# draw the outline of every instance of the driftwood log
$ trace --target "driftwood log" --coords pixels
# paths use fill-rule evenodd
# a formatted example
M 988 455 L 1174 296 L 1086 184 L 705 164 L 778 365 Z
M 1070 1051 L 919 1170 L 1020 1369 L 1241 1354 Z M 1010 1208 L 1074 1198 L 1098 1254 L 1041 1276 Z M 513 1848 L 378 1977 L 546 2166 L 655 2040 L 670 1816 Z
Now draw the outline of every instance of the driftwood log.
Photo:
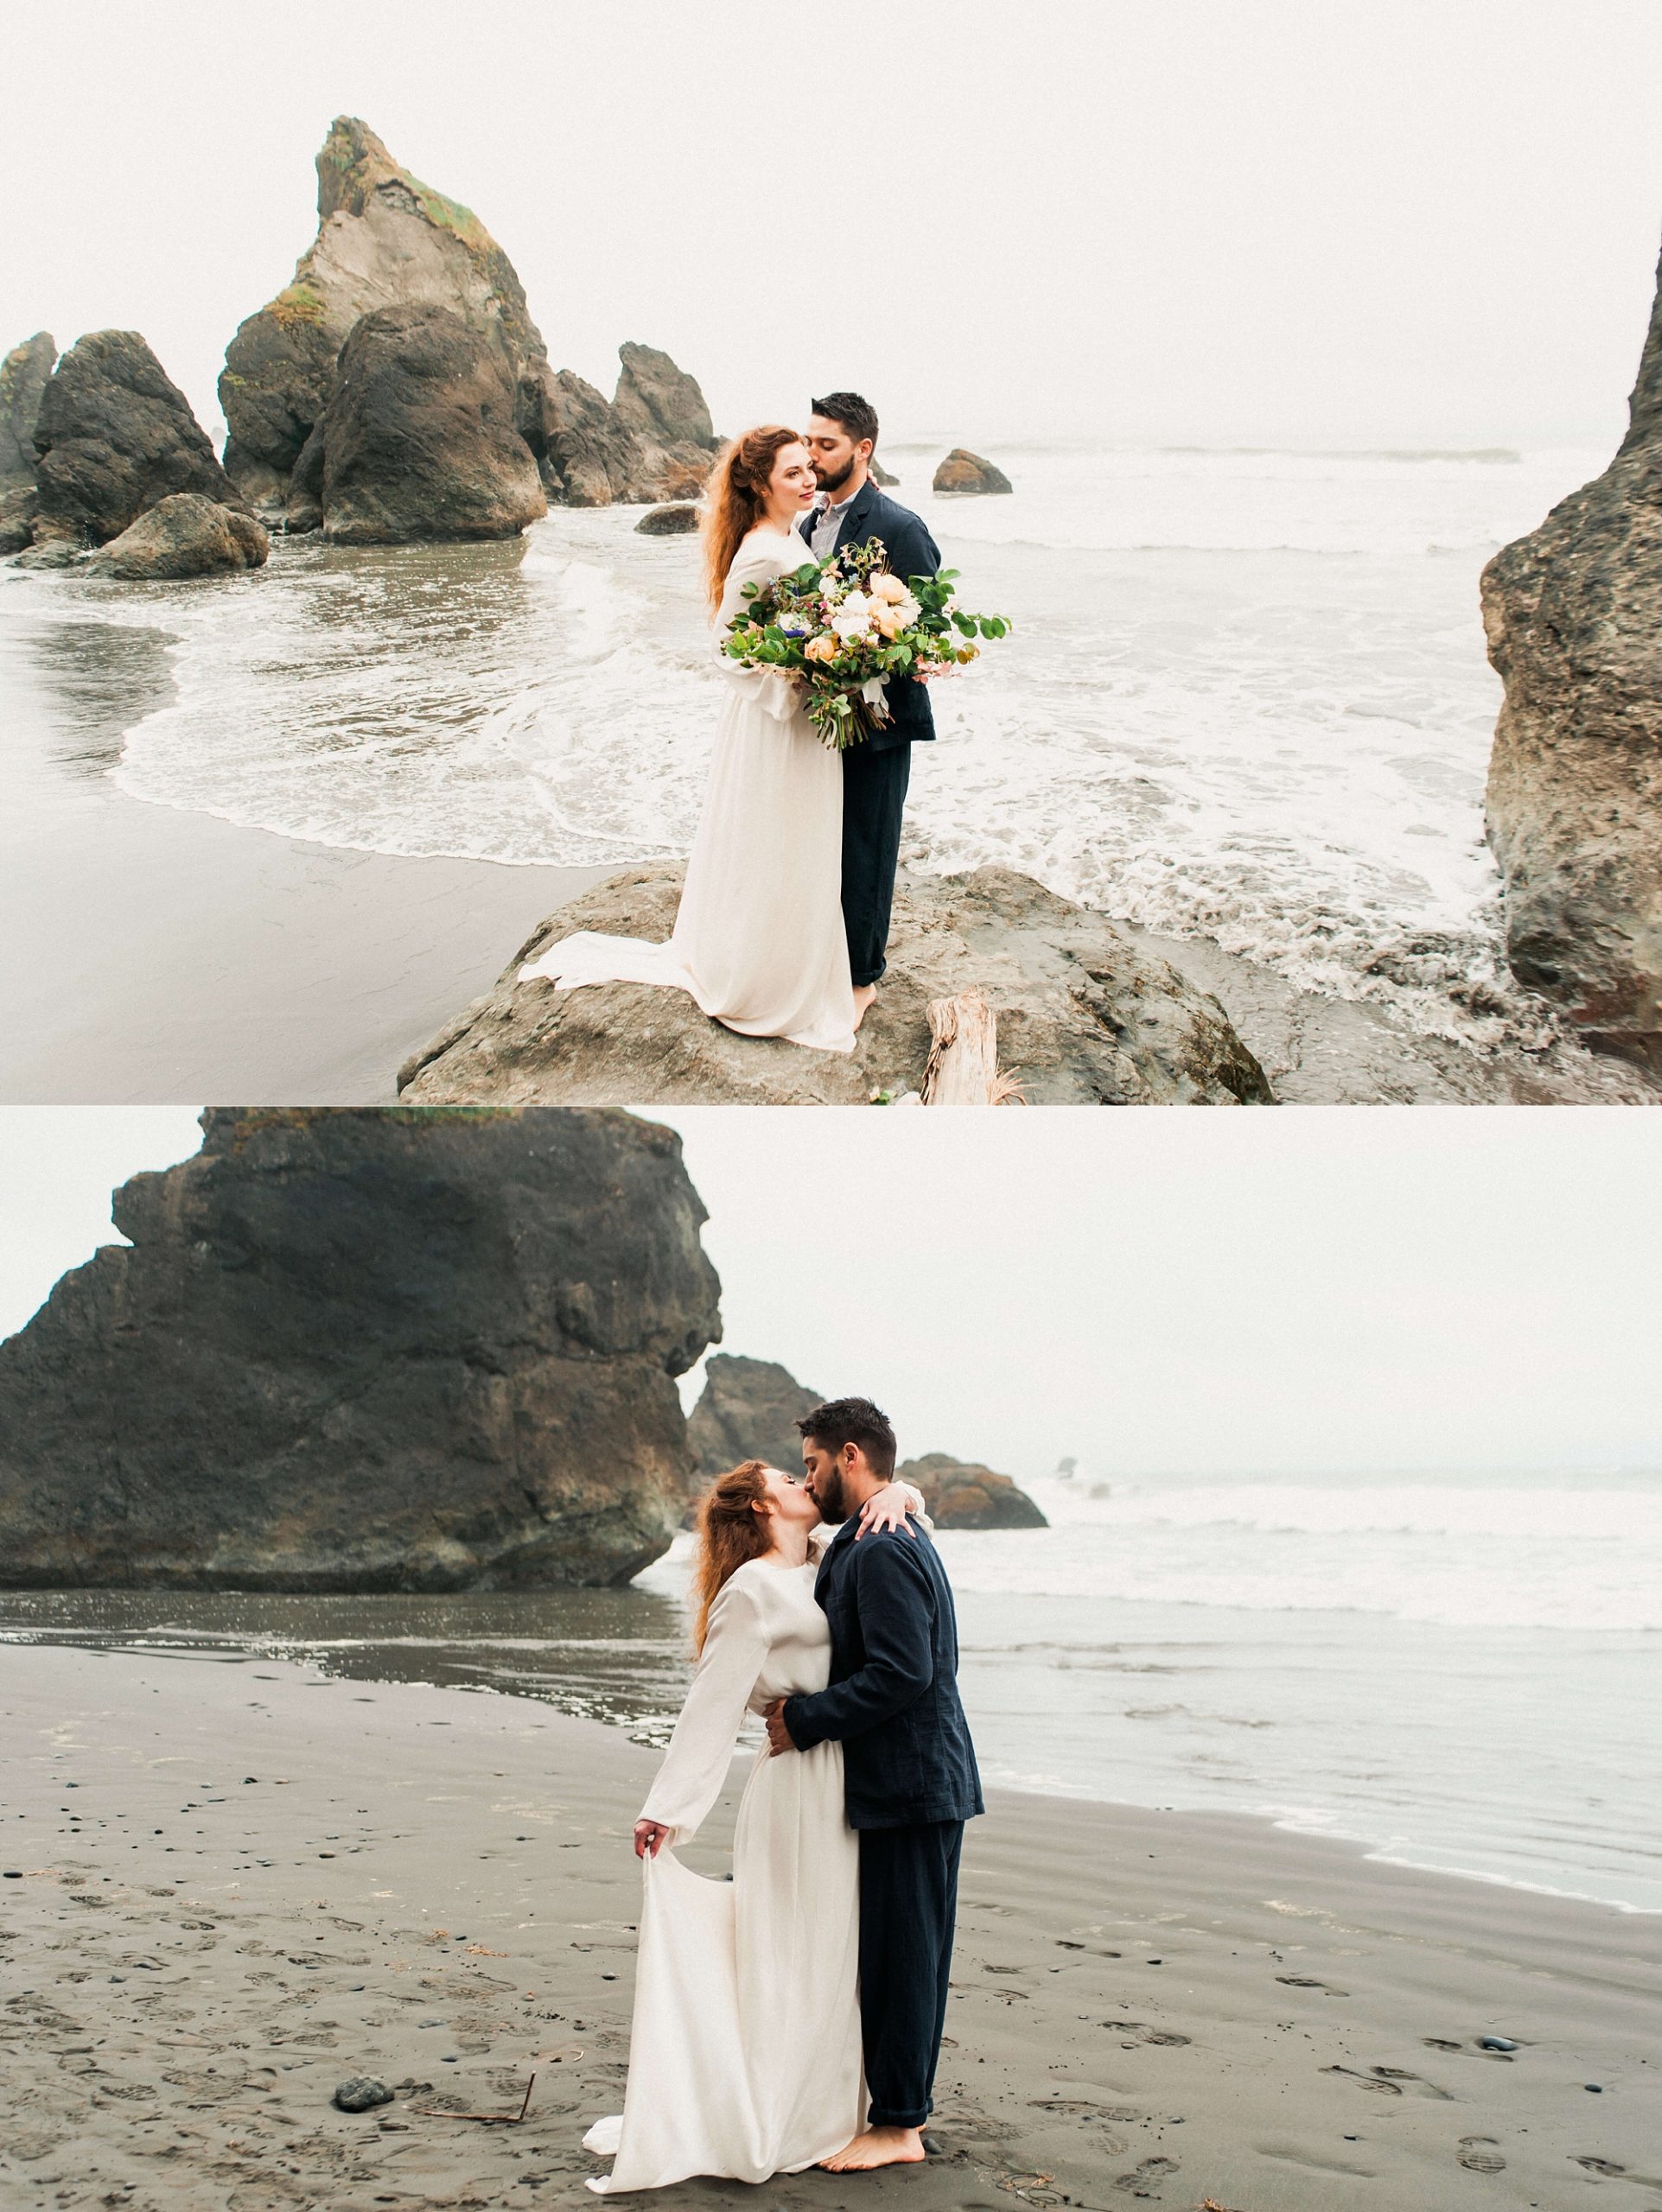
M 974 987 L 952 997 L 933 1001 L 927 1007 L 932 1040 L 920 1096 L 925 1106 L 980 1106 L 1025 1103 L 1018 1085 L 999 1074 L 997 1063 L 997 1021 L 991 1005 L 982 990 Z

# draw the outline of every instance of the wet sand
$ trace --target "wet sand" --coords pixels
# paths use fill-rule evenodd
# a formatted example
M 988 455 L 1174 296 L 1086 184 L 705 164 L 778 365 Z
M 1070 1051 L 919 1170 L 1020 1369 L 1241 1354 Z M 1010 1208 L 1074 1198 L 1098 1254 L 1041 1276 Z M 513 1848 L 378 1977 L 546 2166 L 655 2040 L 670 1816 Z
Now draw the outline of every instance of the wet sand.
M 1 1823 L 0 2194 L 9 2202 L 133 2207 L 133 2212 L 587 2203 L 583 2128 L 620 2104 L 640 1886 L 627 1834 L 657 1757 L 618 1732 L 501 1695 L 328 1679 L 288 1662 L 10 1646 L 5 1652 Z M 1657 2126 L 1662 1936 L 1658 1919 L 1368 1862 L 1357 1849 L 1227 1817 L 1166 1814 L 1004 1794 L 970 1833 L 952 2004 L 927 2167 L 863 2179 L 812 2173 L 768 2184 L 769 2209 L 902 2202 L 928 2212 L 1029 2203 L 1328 2212 L 1334 2208 L 1565 2207 L 1604 2187 L 1630 2212 L 1662 2206 Z M 337 2082 L 362 2072 L 398 2088 L 392 2104 L 353 2117 L 330 2106 Z M 660 2193 L 665 2208 L 763 2200 L 735 2185 L 699 2182 Z M 736 1787 L 690 1857 L 718 1871 Z M 537 2075 L 524 2123 L 485 2126 L 460 2110 L 515 2110 Z M 1512 2038 L 1514 2056 L 1481 2051 L 1486 2033 Z
M 164 634 L 156 630 L 44 623 L 0 633 L 0 689 L 6 701 L 0 836 L 0 1103 L 219 1103 L 339 1105 L 393 1103 L 398 1064 L 495 979 L 506 960 L 549 911 L 613 871 L 394 856 L 331 849 L 131 798 L 110 779 L 125 726 L 172 696 Z

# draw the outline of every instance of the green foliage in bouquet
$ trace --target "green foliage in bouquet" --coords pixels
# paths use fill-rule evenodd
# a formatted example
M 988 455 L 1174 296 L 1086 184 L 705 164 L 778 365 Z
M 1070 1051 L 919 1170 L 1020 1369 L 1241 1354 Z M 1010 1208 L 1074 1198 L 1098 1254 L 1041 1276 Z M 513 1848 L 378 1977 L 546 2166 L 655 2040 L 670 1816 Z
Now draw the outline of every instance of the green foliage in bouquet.
M 959 571 L 951 569 L 901 582 L 888 572 L 883 542 L 876 539 L 843 549 L 824 563 L 811 561 L 762 586 L 744 586 L 745 608 L 730 620 L 721 652 L 744 667 L 797 677 L 806 686 L 806 710 L 827 746 L 840 751 L 867 738 L 889 719 L 882 686 L 887 679 L 929 681 L 961 670 L 979 655 L 978 639 L 1003 639 L 1012 626 L 1005 616 L 973 614 L 958 607 L 954 591 Z

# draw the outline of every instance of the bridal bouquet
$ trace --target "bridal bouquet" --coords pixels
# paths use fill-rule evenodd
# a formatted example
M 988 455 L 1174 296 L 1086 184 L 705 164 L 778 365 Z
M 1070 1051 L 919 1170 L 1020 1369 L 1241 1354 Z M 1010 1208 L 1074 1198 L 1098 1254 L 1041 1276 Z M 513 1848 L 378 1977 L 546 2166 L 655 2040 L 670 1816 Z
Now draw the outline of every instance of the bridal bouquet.
M 952 589 L 959 572 L 950 569 L 903 582 L 888 572 L 883 542 L 875 538 L 862 545 L 844 547 L 823 563 L 812 561 L 765 585 L 743 587 L 747 607 L 729 620 L 722 653 L 745 667 L 799 677 L 807 685 L 806 711 L 828 747 L 841 751 L 865 739 L 888 720 L 883 685 L 888 677 L 930 681 L 958 671 L 978 656 L 977 639 L 1003 639 L 1011 626 L 1006 617 L 971 615 L 958 607 Z

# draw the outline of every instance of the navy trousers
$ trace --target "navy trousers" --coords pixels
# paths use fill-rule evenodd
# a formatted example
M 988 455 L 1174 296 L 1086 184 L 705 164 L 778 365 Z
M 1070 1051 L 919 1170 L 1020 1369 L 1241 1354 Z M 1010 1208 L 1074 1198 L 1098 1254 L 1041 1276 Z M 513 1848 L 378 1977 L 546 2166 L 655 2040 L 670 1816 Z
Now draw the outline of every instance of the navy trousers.
M 920 2127 L 928 2115 L 947 2002 L 964 1823 L 954 1821 L 860 1830 L 859 1976 L 864 2065 L 869 2097 L 869 2124 L 875 2126 Z
M 853 985 L 875 984 L 883 975 L 904 805 L 909 780 L 911 744 L 876 752 L 865 742 L 848 748 L 844 753 L 842 901 Z

